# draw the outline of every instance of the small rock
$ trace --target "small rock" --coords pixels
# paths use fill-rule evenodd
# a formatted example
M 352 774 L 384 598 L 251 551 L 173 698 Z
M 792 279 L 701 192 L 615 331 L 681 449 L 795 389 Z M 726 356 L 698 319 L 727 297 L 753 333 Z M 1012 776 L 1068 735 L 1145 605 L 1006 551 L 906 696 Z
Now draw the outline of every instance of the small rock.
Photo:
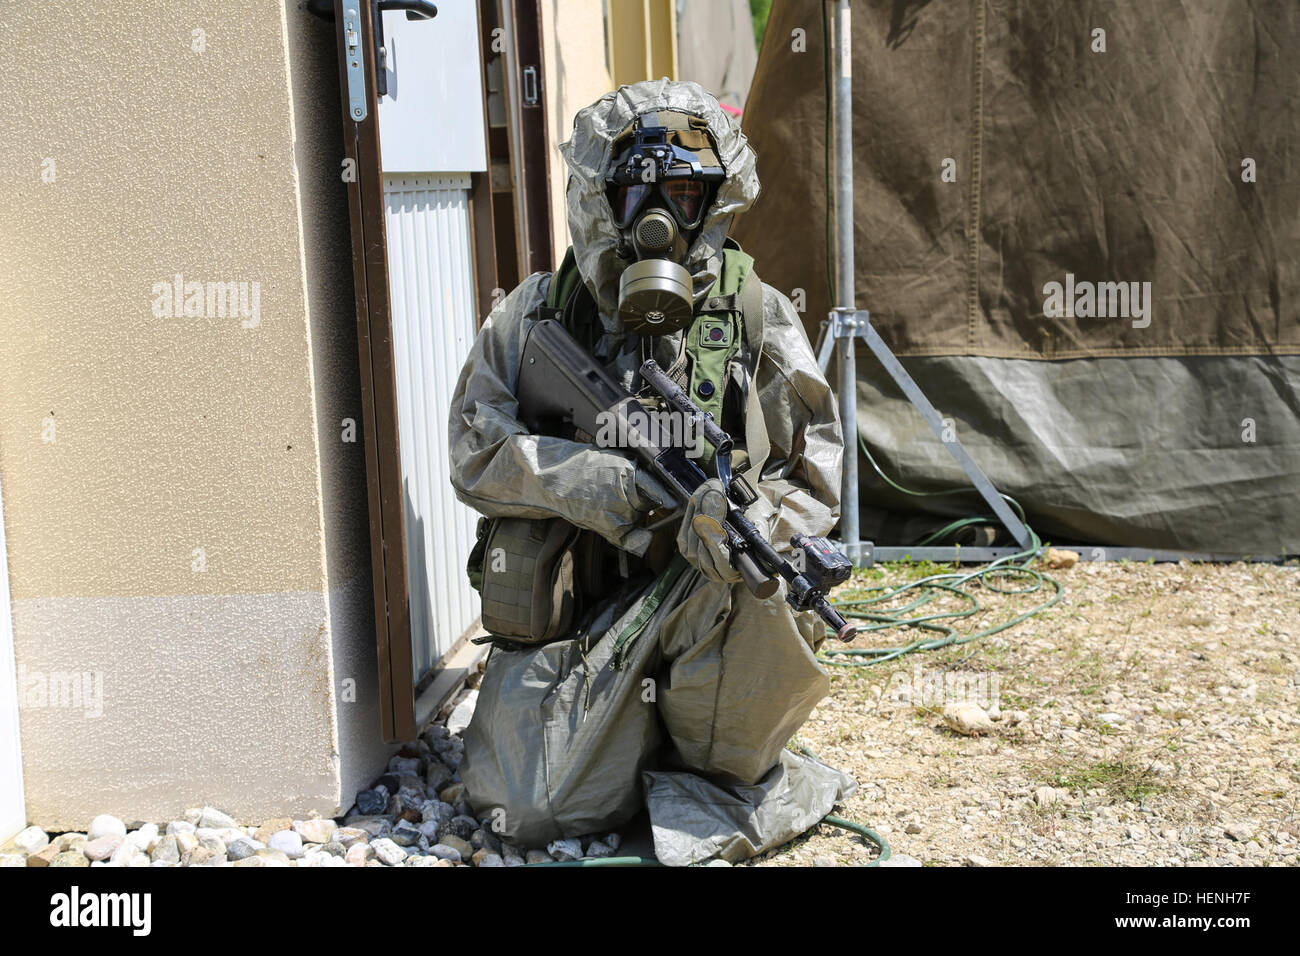
M 977 735 L 993 731 L 995 728 L 987 713 L 974 702 L 959 702 L 946 705 L 942 712 L 942 718 L 948 727 L 958 733 L 965 735 Z
M 56 845 L 60 852 L 67 850 L 72 850 L 83 851 L 87 841 L 86 835 L 76 832 L 69 832 L 60 835 L 52 841 L 52 845 Z
M 1044 786 L 1036 789 L 1033 794 L 1033 799 L 1036 804 L 1045 807 L 1058 803 L 1062 794 L 1054 788 Z
M 878 866 L 882 868 L 889 867 L 921 867 L 923 864 L 919 859 L 902 853 L 893 852 L 889 859 L 880 862 Z
M 392 831 L 390 839 L 399 846 L 408 847 L 417 844 L 423 835 L 422 831 L 409 821 L 401 820 Z
M 328 843 L 334 835 L 338 828 L 334 820 L 327 818 L 320 818 L 293 822 L 293 828 L 301 837 L 304 842 L 318 844 Z
M 90 861 L 84 854 L 78 851 L 70 850 L 57 853 L 50 864 L 50 867 L 90 867 Z
M 349 823 L 366 832 L 369 840 L 387 837 L 391 837 L 392 825 L 386 818 L 353 818 Z
M 442 790 L 438 794 L 440 801 L 450 805 L 458 804 L 464 797 L 465 793 L 465 787 L 464 783 L 458 782 L 449 785 Z
M 437 867 L 444 861 L 434 856 L 428 855 L 411 855 L 404 861 L 403 866 L 408 867 Z
M 206 846 L 199 845 L 183 855 L 181 862 L 184 867 L 212 865 L 224 860 L 224 854 L 219 855 L 212 849 Z
M 1046 553 L 1044 559 L 1048 567 L 1055 570 L 1068 569 L 1074 567 L 1080 558 L 1078 553 L 1067 549 L 1049 548 Z
M 541 864 L 554 862 L 553 858 L 547 853 L 543 851 L 534 849 L 528 850 L 525 859 L 527 865 Z
M 178 820 L 169 822 L 166 827 L 166 833 L 174 835 L 186 833 L 193 834 L 197 829 L 195 824 L 187 821 Z
M 621 835 L 617 833 L 609 833 L 601 840 L 612 849 L 616 851 L 618 850 L 621 844 Z
M 444 833 L 450 833 L 467 842 L 475 830 L 479 828 L 478 821 L 471 816 L 461 814 L 454 817 L 446 823 Z
M 251 857 L 255 855 L 259 847 L 250 838 L 243 838 L 231 842 L 227 847 L 227 857 L 232 860 L 237 861 Z
M 291 829 L 293 825 L 293 821 L 289 818 L 277 818 L 263 822 L 256 830 L 253 835 L 256 840 L 261 843 L 266 844 L 273 834 L 281 831 Z
M 122 840 L 109 857 L 109 865 L 117 867 L 131 866 L 137 857 L 143 855 L 143 851 L 135 844 L 127 840 Z
M 389 761 L 388 770 L 393 773 L 400 774 L 407 774 L 420 775 L 420 762 L 418 758 L 408 758 L 399 756 L 395 756 Z
M 438 793 L 452 783 L 454 775 L 452 770 L 439 760 L 433 759 L 429 764 L 425 778 L 426 790 L 431 793 Z
M 107 814 L 102 814 L 94 818 L 87 832 L 87 839 L 89 843 L 104 837 L 115 836 L 122 839 L 126 838 L 127 830 L 125 824 L 117 817 Z
M 473 854 L 472 861 L 475 866 L 484 867 L 503 867 L 505 864 L 501 856 L 486 849 L 480 849 Z
M 345 862 L 353 866 L 364 867 L 369 860 L 374 859 L 376 855 L 373 847 L 368 842 L 355 842 L 348 848 L 344 856 Z
M 919 823 L 911 822 L 906 825 L 905 829 L 905 833 L 910 834 L 918 834 L 922 832 L 923 828 Z
M 196 825 L 200 827 L 215 829 L 235 827 L 236 823 L 234 819 L 224 812 L 206 805 L 201 810 Z
M 383 814 L 389 801 L 389 795 L 386 788 L 380 787 L 374 789 L 361 791 L 357 794 L 356 805 L 358 812 L 363 815 L 374 815 Z
M 430 847 L 429 854 L 443 860 L 448 860 L 454 863 L 462 862 L 464 858 L 458 849 L 442 843 L 438 843 Z
M 470 839 L 471 846 L 475 849 L 487 849 L 491 852 L 501 854 L 501 841 L 495 834 L 488 830 L 483 829 L 479 829 L 474 831 Z
M 1254 829 L 1245 823 L 1233 823 L 1224 826 L 1224 832 L 1227 837 L 1238 842 L 1246 842 L 1252 839 L 1254 835 Z
M 148 823 L 143 825 L 138 829 L 127 834 L 127 840 L 144 852 L 148 853 L 159 838 L 159 828 L 157 824 Z
M 576 839 L 564 839 L 554 841 L 547 846 L 547 852 L 557 861 L 579 860 L 582 856 L 582 849 L 580 841 Z
M 256 857 L 264 861 L 263 866 L 277 866 L 286 867 L 291 865 L 291 861 L 287 855 L 279 850 L 268 846 L 256 852 Z
M 49 845 L 50 839 L 47 833 L 38 826 L 29 826 L 14 836 L 11 842 L 14 847 L 23 853 L 29 855 L 35 853 Z
M 91 861 L 101 861 L 109 859 L 118 846 L 125 841 L 125 834 L 118 836 L 104 836 L 88 841 L 83 851 L 87 859 Z
M 47 867 L 51 865 L 55 857 L 61 852 L 66 852 L 56 843 L 52 843 L 26 858 L 26 865 L 33 867 Z
M 286 855 L 290 859 L 300 858 L 303 854 L 303 845 L 301 836 L 294 830 L 283 830 L 273 834 L 266 842 L 269 848 L 278 850 Z
M 174 834 L 176 840 L 176 844 L 182 856 L 199 845 L 198 837 L 194 833 L 184 832 Z
M 469 842 L 450 833 L 444 833 L 440 838 L 439 843 L 445 846 L 449 846 L 457 850 L 460 854 L 462 860 L 466 860 L 470 859 L 474 851 L 472 846 Z
M 508 844 L 503 844 L 502 855 L 505 866 L 509 867 L 525 865 L 525 861 L 523 857 L 516 848 Z
M 180 861 L 180 852 L 176 835 L 168 834 L 159 838 L 150 854 L 153 862 L 176 863 Z
M 202 808 L 192 808 L 184 811 L 183 816 L 184 820 L 193 826 L 197 827 L 203 812 Z
M 369 844 L 373 849 L 377 859 L 384 864 L 390 866 L 398 866 L 405 860 L 408 855 L 407 851 L 390 839 L 386 838 L 381 838 L 373 841 Z
M 602 841 L 598 840 L 593 840 L 586 849 L 586 857 L 591 858 L 605 858 L 614 856 L 614 850 Z
M 333 839 L 344 846 L 345 848 L 349 848 L 357 842 L 368 842 L 370 835 L 365 829 L 358 827 L 343 826 L 336 830 Z
M 0 854 L 0 868 L 11 867 L 24 867 L 28 866 L 28 857 L 21 853 L 15 852 L 5 852 Z
M 990 867 L 995 865 L 992 861 L 985 857 L 973 854 L 966 857 L 966 864 L 973 867 Z
M 832 857 L 828 855 L 820 855 L 815 857 L 814 856 L 813 865 L 817 867 L 833 867 L 838 865 L 836 860 Z

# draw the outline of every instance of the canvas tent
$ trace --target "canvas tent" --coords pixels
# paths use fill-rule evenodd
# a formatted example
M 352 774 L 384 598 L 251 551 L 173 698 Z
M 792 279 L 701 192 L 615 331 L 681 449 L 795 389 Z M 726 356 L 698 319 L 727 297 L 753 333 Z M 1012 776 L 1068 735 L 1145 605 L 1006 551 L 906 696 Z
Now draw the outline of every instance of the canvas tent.
M 1270 555 L 1300 552 L 1300 177 L 1300 79 L 1292 59 L 1300 44 L 1300 5 L 1262 0 L 1092 0 L 853 0 L 852 16 L 856 300 L 1000 490 L 1018 499 L 1044 538 L 1119 546 Z M 743 121 L 757 152 L 764 193 L 734 231 L 764 278 L 802 304 L 812 338 L 829 310 L 827 105 L 821 0 L 775 0 Z M 859 435 L 886 473 L 918 491 L 967 485 L 963 474 L 864 348 L 858 352 Z M 915 537 L 914 514 L 965 515 L 982 510 L 974 493 L 914 500 L 889 489 L 864 460 L 859 468 L 864 537 L 891 544 Z

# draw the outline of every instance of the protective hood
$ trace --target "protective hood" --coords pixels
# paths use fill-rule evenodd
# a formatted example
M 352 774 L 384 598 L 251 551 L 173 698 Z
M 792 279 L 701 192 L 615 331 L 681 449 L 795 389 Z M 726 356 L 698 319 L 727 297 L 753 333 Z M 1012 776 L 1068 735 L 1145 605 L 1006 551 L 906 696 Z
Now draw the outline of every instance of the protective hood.
M 672 110 L 704 118 L 726 174 L 682 264 L 693 278 L 693 296 L 697 304 L 708 295 L 721 270 L 721 251 L 735 215 L 751 207 L 759 193 L 755 154 L 729 114 L 722 110 L 714 97 L 696 83 L 663 79 L 621 86 L 576 114 L 572 138 L 559 147 L 570 169 L 566 198 L 569 228 L 578 268 L 599 306 L 603 324 L 611 332 L 621 331 L 617 315 L 620 275 L 629 262 L 616 254 L 619 237 L 606 192 L 605 175 L 613 159 L 614 141 L 638 115 L 657 110 Z

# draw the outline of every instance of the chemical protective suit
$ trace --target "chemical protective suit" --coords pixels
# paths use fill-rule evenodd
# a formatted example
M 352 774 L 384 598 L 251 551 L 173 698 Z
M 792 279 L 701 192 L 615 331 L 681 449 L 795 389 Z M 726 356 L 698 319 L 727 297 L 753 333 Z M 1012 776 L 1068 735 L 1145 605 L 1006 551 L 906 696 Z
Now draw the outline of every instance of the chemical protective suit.
M 648 809 L 658 859 L 669 864 L 741 859 L 778 844 L 811 827 L 857 785 L 845 774 L 783 748 L 830 686 L 814 654 L 825 630 L 814 614 L 792 612 L 780 592 L 765 601 L 757 599 L 692 536 L 668 530 L 668 540 L 685 548 L 690 566 L 672 578 L 658 572 L 619 577 L 582 631 L 539 646 L 495 646 L 488 660 L 461 770 L 469 802 L 507 838 L 531 848 L 561 838 L 608 832 Z M 521 352 L 553 276 L 539 273 L 523 281 L 488 317 L 460 375 L 450 411 L 451 479 L 460 499 L 487 517 L 562 518 L 624 552 L 611 566 L 640 561 L 655 549 L 643 518 L 663 495 L 629 451 L 528 432 L 516 398 Z M 561 148 L 569 167 L 568 216 L 578 271 L 599 308 L 600 334 L 592 354 L 627 388 L 647 350 L 667 369 L 679 354 L 682 332 L 656 336 L 643 346 L 618 319 L 619 277 L 625 266 L 605 180 L 617 137 L 647 111 L 674 111 L 703 119 L 725 174 L 682 262 L 691 276 L 697 308 L 720 277 L 723 244 L 735 215 L 749 208 L 759 193 L 754 151 L 715 99 L 696 84 L 661 80 L 621 87 L 577 114 L 571 140 Z M 763 284 L 760 322 L 745 316 L 747 347 L 728 369 L 735 399 L 724 417 L 741 452 L 738 465 L 760 494 L 747 515 L 779 550 L 789 551 L 791 534 L 825 535 L 837 520 L 842 445 L 833 396 L 818 368 L 798 315 L 784 294 Z

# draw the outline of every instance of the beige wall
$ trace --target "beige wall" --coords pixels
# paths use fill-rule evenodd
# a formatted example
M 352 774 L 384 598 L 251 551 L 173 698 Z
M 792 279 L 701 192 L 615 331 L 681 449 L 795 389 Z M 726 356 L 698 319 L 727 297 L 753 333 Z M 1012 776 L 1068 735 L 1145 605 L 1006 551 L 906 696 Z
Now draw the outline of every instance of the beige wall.
M 8 180 L 0 200 L 0 453 L 21 702 L 22 677 L 82 672 L 103 679 L 102 715 L 29 702 L 20 711 L 28 817 L 45 826 L 85 826 L 98 811 L 161 821 L 204 801 L 251 821 L 278 812 L 334 811 L 384 758 L 376 721 L 362 442 L 342 443 L 340 419 L 361 419 L 332 27 L 309 17 L 296 0 L 217 4 L 154 1 L 118 5 L 90 28 L 78 3 L 21 5 L 10 10 L 9 107 L 0 118 L 0 166 Z M 201 282 L 258 283 L 260 317 L 155 315 L 156 288 L 177 273 Z M 335 702 L 342 680 L 357 681 L 357 703 Z
M 546 107 L 547 111 L 553 246 L 557 266 L 570 242 L 565 197 L 568 169 L 557 147 L 571 136 L 574 115 L 613 88 L 605 57 L 606 39 L 601 0 L 543 0 L 541 7 Z

